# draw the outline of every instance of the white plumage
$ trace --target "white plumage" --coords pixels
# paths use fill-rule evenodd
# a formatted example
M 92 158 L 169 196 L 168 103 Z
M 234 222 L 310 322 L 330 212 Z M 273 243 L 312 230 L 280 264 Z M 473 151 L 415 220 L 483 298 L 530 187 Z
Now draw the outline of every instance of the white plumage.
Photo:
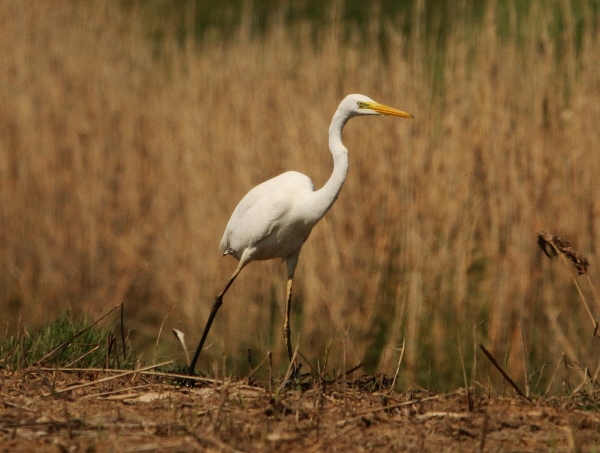
M 242 199 L 234 210 L 225 230 L 219 249 L 222 254 L 234 256 L 240 263 L 223 290 L 216 298 L 199 344 L 188 372 L 193 375 L 194 368 L 215 315 L 222 302 L 222 298 L 243 267 L 252 261 L 280 258 L 286 262 L 288 278 L 286 294 L 286 309 L 284 325 L 284 336 L 289 357 L 292 361 L 289 321 L 293 278 L 301 248 L 316 224 L 332 206 L 336 199 L 346 178 L 348 167 L 348 151 L 342 142 L 341 136 L 343 127 L 350 118 L 361 115 L 390 115 L 408 118 L 413 118 L 410 114 L 378 103 L 366 96 L 358 94 L 350 94 L 341 102 L 333 117 L 329 130 L 329 146 L 333 159 L 333 173 L 324 186 L 317 191 L 309 177 L 298 172 L 289 171 L 262 183 L 250 190 Z

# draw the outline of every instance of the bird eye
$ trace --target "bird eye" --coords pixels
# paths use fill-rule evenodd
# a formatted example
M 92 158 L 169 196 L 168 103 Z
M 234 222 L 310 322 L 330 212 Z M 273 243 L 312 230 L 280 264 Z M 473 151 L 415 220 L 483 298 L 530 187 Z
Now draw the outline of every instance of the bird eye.
M 363 108 L 364 104 L 362 101 L 358 101 L 357 104 L 358 108 Z

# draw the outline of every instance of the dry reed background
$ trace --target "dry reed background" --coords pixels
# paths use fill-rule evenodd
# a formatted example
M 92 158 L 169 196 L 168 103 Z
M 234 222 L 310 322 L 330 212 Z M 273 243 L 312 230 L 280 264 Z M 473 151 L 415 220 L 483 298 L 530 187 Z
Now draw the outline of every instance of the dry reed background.
M 331 116 L 344 94 L 356 91 L 415 114 L 413 122 L 378 117 L 350 121 L 344 136 L 350 152 L 350 174 L 336 205 L 317 227 L 304 248 L 298 268 L 292 332 L 305 356 L 322 361 L 328 341 L 332 341 L 329 367 L 341 367 L 344 337 L 350 365 L 365 357 L 369 369 L 393 374 L 402 341 L 406 341 L 401 384 L 451 388 L 462 383 L 461 353 L 470 368 L 475 342 L 482 342 L 500 358 L 507 357 L 507 370 L 522 381 L 525 352 L 528 371 L 546 382 L 563 350 L 571 361 L 595 369 L 598 364 L 598 345 L 567 270 L 537 250 L 536 233 L 543 229 L 570 240 L 589 260 L 591 282 L 599 282 L 600 186 L 600 35 L 590 13 L 579 43 L 568 0 L 560 2 L 566 25 L 560 34 L 553 33 L 554 10 L 534 1 L 526 18 L 509 14 L 508 32 L 502 38 L 494 8 L 489 8 L 481 28 L 455 21 L 443 53 L 415 26 L 408 37 L 390 27 L 387 59 L 379 53 L 375 21 L 365 21 L 367 42 L 345 44 L 335 12 L 315 40 L 307 22 L 289 28 L 276 19 L 261 38 L 251 38 L 247 18 L 236 34 L 225 39 L 209 32 L 202 44 L 166 37 L 158 47 L 148 36 L 148 21 L 136 7 L 126 12 L 114 2 L 4 2 L 0 14 L 0 306 L 3 331 L 14 332 L 25 323 L 31 331 L 67 307 L 96 314 L 124 300 L 134 343 L 153 345 L 164 320 L 159 354 L 182 359 L 179 347 L 167 331 L 177 326 L 186 332 L 190 348 L 194 347 L 214 299 L 235 267 L 235 260 L 220 258 L 217 247 L 227 219 L 239 199 L 255 184 L 290 168 L 308 174 L 319 188 L 333 169 L 326 136 Z M 200 369 L 225 354 L 242 373 L 246 349 L 253 348 L 258 359 L 272 349 L 277 364 L 286 365 L 281 329 L 285 273 L 281 262 L 249 265 L 230 290 L 213 328 Z M 495 373 L 479 371 L 478 379 L 485 384 Z

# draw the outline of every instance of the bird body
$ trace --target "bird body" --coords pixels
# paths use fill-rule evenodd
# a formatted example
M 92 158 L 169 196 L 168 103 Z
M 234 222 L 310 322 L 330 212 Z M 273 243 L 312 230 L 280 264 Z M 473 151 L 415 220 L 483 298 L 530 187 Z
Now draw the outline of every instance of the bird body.
M 329 131 L 329 146 L 333 159 L 333 171 L 331 176 L 322 188 L 316 190 L 310 178 L 302 173 L 291 171 L 282 174 L 260 184 L 249 191 L 236 206 L 227 225 L 219 247 L 221 254 L 231 255 L 240 262 L 222 292 L 216 298 L 197 350 L 191 363 L 189 373 L 193 374 L 194 368 L 215 315 L 222 302 L 222 298 L 241 270 L 251 261 L 281 258 L 286 262 L 288 281 L 286 291 L 286 307 L 284 325 L 284 334 L 289 359 L 293 361 L 291 348 L 289 323 L 293 277 L 301 249 L 316 224 L 327 212 L 336 200 L 346 178 L 348 169 L 348 151 L 342 142 L 342 130 L 349 119 L 355 116 L 366 115 L 390 115 L 408 118 L 413 118 L 410 114 L 378 103 L 366 96 L 358 94 L 347 95 L 341 103 L 333 116 Z
M 311 209 L 310 197 L 314 192 L 314 186 L 310 178 L 299 172 L 289 171 L 262 183 L 251 190 L 244 196 L 235 209 L 228 223 L 219 247 L 221 253 L 230 254 L 244 265 L 255 260 L 265 260 L 277 258 L 285 259 L 301 248 L 314 226 L 319 220 Z

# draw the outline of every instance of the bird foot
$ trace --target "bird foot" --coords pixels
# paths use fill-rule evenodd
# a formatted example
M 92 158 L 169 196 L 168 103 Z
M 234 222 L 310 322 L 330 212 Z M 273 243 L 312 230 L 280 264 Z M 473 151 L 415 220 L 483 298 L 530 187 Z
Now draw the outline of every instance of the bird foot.
M 184 379 L 182 382 L 182 387 L 191 388 L 195 388 L 195 381 L 191 379 Z
M 285 385 L 286 388 L 291 388 L 299 384 L 302 378 L 302 376 L 300 370 L 302 366 L 301 362 L 300 364 L 294 364 L 291 371 L 289 378 L 286 380 Z

